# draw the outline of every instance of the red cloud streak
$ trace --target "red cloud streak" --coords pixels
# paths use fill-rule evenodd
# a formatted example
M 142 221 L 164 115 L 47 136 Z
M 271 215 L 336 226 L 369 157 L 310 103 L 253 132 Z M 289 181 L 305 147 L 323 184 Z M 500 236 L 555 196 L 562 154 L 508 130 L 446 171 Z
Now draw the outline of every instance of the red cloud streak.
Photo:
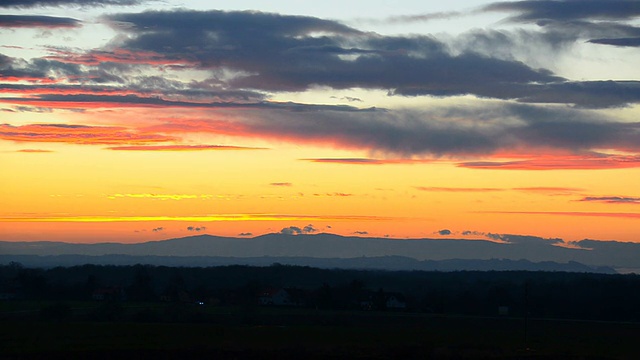
M 432 163 L 436 160 L 424 159 L 383 159 L 361 158 L 309 158 L 307 159 L 301 159 L 299 160 L 317 163 L 349 164 L 347 165 L 378 165 L 401 164 L 417 164 Z
M 518 211 L 502 211 L 488 211 L 482 213 L 503 214 L 528 215 L 549 215 L 556 216 L 554 215 L 565 216 L 592 217 L 608 217 L 621 218 L 636 219 L 640 219 L 640 213 L 625 213 L 603 212 L 552 212 Z

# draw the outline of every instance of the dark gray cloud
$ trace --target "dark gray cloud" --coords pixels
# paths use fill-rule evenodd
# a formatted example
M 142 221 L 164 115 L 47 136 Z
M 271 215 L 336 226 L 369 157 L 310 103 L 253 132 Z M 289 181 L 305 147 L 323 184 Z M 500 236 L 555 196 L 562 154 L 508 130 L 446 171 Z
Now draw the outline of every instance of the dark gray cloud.
M 589 196 L 581 199 L 580 201 L 589 202 L 599 202 L 611 204 L 640 204 L 640 197 L 615 196 L 603 196 L 601 197 Z
M 298 227 L 294 226 L 291 226 L 281 229 L 280 233 L 286 235 L 297 235 L 302 233 L 302 229 Z
M 447 96 L 471 94 L 482 97 L 509 100 L 515 100 L 528 103 L 547 103 L 572 104 L 584 108 L 605 108 L 626 106 L 627 104 L 640 102 L 640 81 L 584 81 L 580 82 L 560 81 L 555 82 L 531 84 L 511 83 L 496 83 L 485 86 L 480 84 L 467 87 L 466 91 L 460 92 L 463 88 L 451 89 L 446 92 L 441 89 L 415 87 L 409 88 L 398 88 L 392 93 L 397 95 L 412 96 L 426 95 L 439 96 Z
M 154 232 L 160 232 L 166 229 L 163 227 L 158 227 L 151 230 Z
M 3 0 L 0 4 L 0 8 L 24 8 L 47 7 L 70 6 L 79 6 L 83 7 L 98 6 L 124 6 L 137 5 L 151 1 L 147 0 Z
M 442 229 L 437 232 L 438 234 L 444 236 L 451 235 L 452 232 L 448 229 Z
M 496 240 L 506 241 L 511 244 L 530 245 L 548 244 L 549 245 L 562 245 L 566 243 L 560 238 L 542 238 L 538 237 L 521 235 L 501 234 L 497 234 L 487 233 L 487 236 Z
M 360 31 L 337 22 L 310 17 L 280 15 L 255 12 L 182 11 L 152 12 L 110 15 L 109 20 L 132 25 L 120 28 L 130 36 L 119 45 L 126 51 L 155 53 L 159 56 L 213 71 L 227 69 L 240 74 L 227 79 L 211 78 L 229 89 L 264 91 L 301 91 L 317 85 L 339 89 L 362 88 L 387 90 L 391 95 L 410 96 L 436 96 L 440 97 L 466 95 L 536 103 L 568 103 L 590 108 L 622 106 L 640 101 L 640 88 L 636 82 L 573 82 L 554 75 L 547 70 L 533 68 L 518 60 L 518 53 L 529 53 L 530 44 L 547 44 L 549 52 L 583 39 L 640 35 L 640 28 L 614 22 L 592 23 L 578 20 L 570 22 L 547 22 L 544 31 L 475 31 L 458 38 L 455 53 L 444 43 L 430 36 L 384 36 Z
M 292 91 L 303 90 L 315 85 L 323 85 L 338 89 L 358 87 L 394 90 L 398 94 L 411 93 L 411 89 L 418 88 L 432 95 L 475 94 L 479 88 L 515 84 L 542 83 L 563 80 L 544 70 L 532 69 L 523 63 L 492 58 L 473 53 L 465 53 L 453 56 L 442 42 L 428 36 L 391 37 L 362 32 L 339 23 L 310 17 L 288 16 L 251 12 L 180 11 L 176 12 L 147 12 L 139 14 L 119 14 L 110 16 L 110 20 L 132 24 L 121 31 L 129 31 L 131 38 L 120 45 L 130 51 L 149 51 L 195 63 L 199 68 L 213 69 L 228 68 L 246 74 L 229 80 L 228 85 L 237 88 L 273 91 Z
M 568 51 L 576 44 L 595 39 L 604 39 L 631 38 L 640 37 L 640 28 L 628 24 L 609 21 L 592 22 L 580 20 L 573 21 L 546 21 L 537 23 L 537 28 L 495 29 L 474 29 L 449 39 L 448 43 L 455 52 L 470 52 L 479 54 L 483 56 L 511 61 L 519 59 L 532 66 L 546 67 L 542 64 L 548 63 L 552 64 L 558 54 Z M 532 47 L 538 50 L 532 53 Z
M 392 95 L 411 96 L 444 96 L 467 95 L 535 103 L 568 103 L 587 108 L 617 107 L 640 101 L 640 82 L 611 81 L 569 82 L 544 70 L 532 68 L 519 61 L 510 53 L 515 44 L 530 43 L 536 35 L 553 46 L 574 41 L 585 27 L 589 27 L 588 36 L 640 34 L 640 30 L 631 26 L 612 23 L 594 24 L 576 21 L 542 34 L 522 31 L 515 33 L 476 31 L 465 36 L 460 55 L 452 55 L 447 46 L 432 37 L 424 36 L 388 37 L 362 32 L 339 23 L 318 18 L 249 12 L 193 11 L 177 11 L 111 15 L 110 19 L 133 24 L 122 31 L 130 31 L 131 38 L 122 42 L 120 50 L 110 51 L 93 50 L 85 54 L 76 54 L 64 49 L 51 49 L 55 54 L 46 58 L 27 61 L 5 57 L 0 60 L 0 75 L 11 78 L 34 79 L 72 78 L 83 85 L 66 85 L 85 87 L 90 84 L 120 86 L 146 94 L 163 95 L 159 97 L 116 96 L 97 98 L 97 94 L 76 95 L 65 99 L 58 93 L 34 97 L 33 101 L 63 101 L 107 102 L 153 106 L 199 106 L 192 101 L 180 101 L 187 98 L 216 107 L 233 107 L 235 103 L 249 103 L 244 107 L 266 106 L 255 102 L 265 99 L 264 91 L 303 90 L 315 85 L 323 85 L 338 89 L 355 87 L 385 89 Z M 145 62 L 166 67 L 175 62 L 211 70 L 212 77 L 204 81 L 185 83 L 156 76 L 142 76 L 133 66 L 147 66 Z M 241 74 L 225 79 L 215 75 L 220 69 Z M 284 106 L 271 103 L 266 107 Z M 7 84 L 3 86 L 25 86 Z
M 504 2 L 498 2 L 485 6 L 482 11 L 514 12 L 517 14 L 509 17 L 509 20 L 515 22 L 535 22 L 547 20 L 558 20 L 567 21 L 583 19 L 598 20 L 627 20 L 640 16 L 640 3 L 636 0 L 566 0 L 562 1 L 550 0 L 528 0 L 526 1 Z
M 640 47 L 640 37 L 633 37 L 629 38 L 609 38 L 593 39 L 588 42 L 598 44 L 611 45 L 615 46 L 624 47 Z
M 586 110 L 513 104 L 509 105 L 502 104 L 484 107 L 431 109 L 422 111 L 414 110 L 377 111 L 364 113 L 321 111 L 309 113 L 302 117 L 294 112 L 271 111 L 247 113 L 242 132 L 258 135 L 297 141 L 339 144 L 347 148 L 367 149 L 373 153 L 396 154 L 404 156 L 449 156 L 490 154 L 498 151 L 509 152 L 515 149 L 554 149 L 573 152 L 584 152 L 596 148 L 603 148 L 634 151 L 640 150 L 640 123 L 620 122 Z
M 302 228 L 295 226 L 291 226 L 284 228 L 280 231 L 281 234 L 288 235 L 293 235 L 308 234 L 312 233 L 317 232 L 317 229 L 311 224 L 308 225 Z
M 9 28 L 22 27 L 60 28 L 72 28 L 81 26 L 81 21 L 72 18 L 47 16 L 29 15 L 0 15 L 0 28 L 5 27 Z
M 595 108 L 618 107 L 630 103 L 635 103 L 640 102 L 640 81 L 584 81 L 582 82 L 568 82 L 540 85 L 536 85 L 523 88 L 521 94 L 517 99 L 522 102 L 541 103 L 567 103 L 574 104 L 580 107 L 589 108 Z
M 317 230 L 312 224 L 310 224 L 306 226 L 302 229 L 303 234 L 304 233 L 310 233 L 317 232 Z
M 243 233 L 239 233 L 238 236 L 249 237 L 247 236 L 251 236 L 254 234 L 250 232 L 241 232 Z
M 191 226 L 187 227 L 187 230 L 190 231 L 198 232 L 206 230 L 206 227 L 204 226 Z
M 367 235 L 370 234 L 366 231 L 356 231 L 352 234 L 361 235 Z

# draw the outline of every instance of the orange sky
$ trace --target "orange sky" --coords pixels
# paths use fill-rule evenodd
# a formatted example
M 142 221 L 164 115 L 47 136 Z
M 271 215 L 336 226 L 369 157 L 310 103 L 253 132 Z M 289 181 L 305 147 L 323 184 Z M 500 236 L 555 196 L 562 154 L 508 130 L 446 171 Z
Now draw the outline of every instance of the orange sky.
M 159 5 L 161 11 L 147 13 L 133 9 L 96 9 L 67 18 L 61 8 L 39 9 L 48 14 L 34 23 L 31 10 L 7 9 L 22 18 L 21 26 L 0 22 L 0 241 L 140 242 L 204 233 L 228 236 L 255 236 L 297 226 L 301 232 L 400 238 L 486 238 L 486 234 L 520 234 L 571 240 L 592 239 L 640 242 L 640 122 L 640 92 L 637 48 L 621 48 L 588 38 L 588 32 L 567 33 L 566 43 L 553 45 L 545 35 L 558 29 L 538 24 L 529 30 L 531 44 L 523 39 L 518 14 L 535 17 L 538 12 L 504 5 L 500 16 L 510 21 L 495 22 L 496 13 L 477 8 L 472 23 L 486 21 L 485 27 L 434 35 L 427 26 L 421 34 L 400 33 L 381 17 L 379 32 L 357 27 L 367 22 L 267 13 L 220 12 L 214 9 L 168 10 Z M 594 53 L 610 64 L 620 64 L 615 75 L 594 65 Z M 557 46 L 560 51 L 538 56 L 527 50 L 534 44 L 541 48 Z M 97 31 L 104 43 L 86 43 L 87 31 Z M 511 39 L 509 43 L 491 42 L 494 30 Z M 599 16 L 575 12 L 584 25 Z M 183 37 L 184 23 L 193 23 L 193 38 Z M 628 17 L 609 20 L 627 24 Z

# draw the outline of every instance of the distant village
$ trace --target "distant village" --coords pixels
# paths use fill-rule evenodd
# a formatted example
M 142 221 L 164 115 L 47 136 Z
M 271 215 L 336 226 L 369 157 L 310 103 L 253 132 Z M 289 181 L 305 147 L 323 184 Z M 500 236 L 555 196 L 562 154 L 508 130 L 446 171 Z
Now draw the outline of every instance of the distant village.
M 355 288 L 349 290 L 341 289 L 332 290 L 326 286 L 318 290 L 308 290 L 297 288 L 266 288 L 256 293 L 252 301 L 257 305 L 268 307 L 319 307 L 317 306 L 348 309 L 355 309 L 371 311 L 394 310 L 398 311 L 408 309 L 405 297 L 402 293 L 394 292 L 387 292 L 382 289 L 375 291 L 365 289 Z M 224 302 L 220 298 L 214 297 L 205 298 L 196 296 L 185 290 L 174 289 L 163 293 L 157 297 L 160 302 L 205 305 L 220 305 Z M 91 298 L 95 301 L 127 301 L 127 292 L 124 287 L 116 286 L 96 288 L 92 293 Z M 235 291 L 224 294 L 226 304 L 232 305 L 242 302 Z M 17 299 L 21 298 L 19 291 L 14 288 L 11 292 L 0 293 L 0 299 L 4 300 Z

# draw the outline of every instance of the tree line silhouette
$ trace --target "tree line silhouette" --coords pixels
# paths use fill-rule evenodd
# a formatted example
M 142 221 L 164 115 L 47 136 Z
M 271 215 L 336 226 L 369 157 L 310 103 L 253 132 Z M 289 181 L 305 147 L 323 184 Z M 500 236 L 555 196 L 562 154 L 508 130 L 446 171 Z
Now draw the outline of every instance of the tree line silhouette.
M 65 313 L 64 301 L 108 301 L 117 313 L 118 302 L 162 302 L 216 306 L 239 306 L 249 312 L 260 304 L 260 296 L 267 289 L 281 288 L 296 289 L 296 306 L 312 309 L 355 310 L 390 310 L 383 305 L 384 294 L 397 294 L 407 305 L 401 311 L 481 316 L 506 316 L 548 318 L 624 321 L 640 321 L 640 275 L 612 275 L 587 273 L 499 271 L 480 272 L 476 271 L 444 272 L 405 271 L 370 271 L 327 269 L 275 264 L 267 267 L 231 266 L 199 268 L 138 265 L 130 266 L 108 266 L 88 265 L 45 269 L 25 267 L 17 263 L 0 266 L 0 293 L 5 301 L 43 300 L 56 302 L 60 307 L 48 309 L 54 318 L 57 312 Z M 98 291 L 103 291 L 103 299 L 95 299 Z M 109 289 L 113 289 L 117 296 L 109 296 Z

